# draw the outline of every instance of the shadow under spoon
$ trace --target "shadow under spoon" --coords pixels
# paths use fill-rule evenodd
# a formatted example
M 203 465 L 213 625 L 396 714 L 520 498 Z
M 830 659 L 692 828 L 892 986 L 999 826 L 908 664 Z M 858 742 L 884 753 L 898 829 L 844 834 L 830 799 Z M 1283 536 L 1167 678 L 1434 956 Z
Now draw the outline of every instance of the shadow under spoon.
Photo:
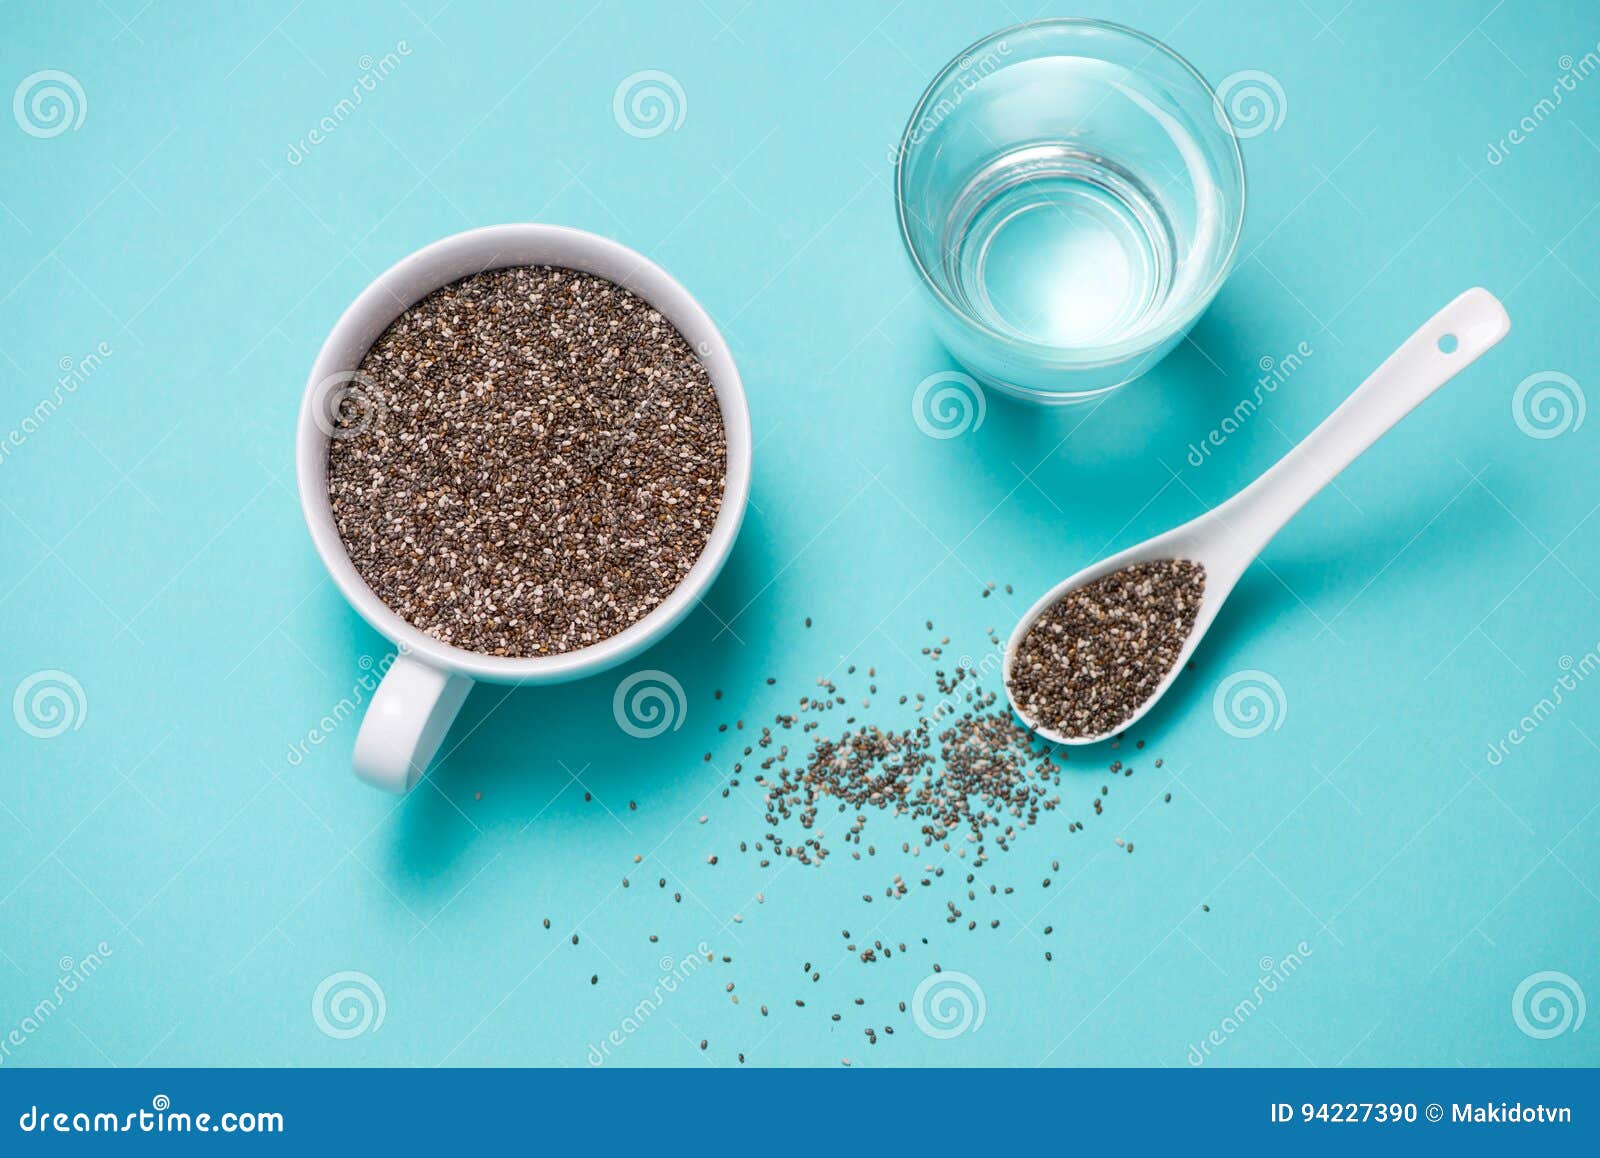
M 1461 294 L 1416 331 L 1323 422 L 1262 475 L 1225 502 L 1185 524 L 1085 568 L 1051 589 L 1025 613 L 1006 644 L 1003 680 L 1014 711 L 1034 732 L 1055 743 L 1081 745 L 1103 741 L 1139 721 L 1172 685 L 1244 571 L 1295 513 L 1416 406 L 1499 342 L 1509 332 L 1510 321 L 1501 303 L 1481 286 Z M 1050 721 L 1034 719 L 1019 705 L 1013 685 L 1018 655 L 1035 623 L 1072 591 L 1138 564 L 1185 560 L 1204 566 L 1204 588 L 1192 627 L 1153 691 L 1116 725 L 1089 735 L 1062 731 Z M 1118 657 L 1136 664 L 1138 656 Z

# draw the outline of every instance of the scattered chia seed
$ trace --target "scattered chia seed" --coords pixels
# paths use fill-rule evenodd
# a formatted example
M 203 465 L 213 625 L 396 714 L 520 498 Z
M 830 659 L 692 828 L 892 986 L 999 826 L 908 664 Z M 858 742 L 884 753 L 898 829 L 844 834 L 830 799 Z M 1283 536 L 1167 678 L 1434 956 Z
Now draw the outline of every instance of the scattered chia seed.
M 1008 847 L 1018 828 L 1007 816 L 1029 827 L 1060 802 L 1049 790 L 1059 784 L 1059 769 L 1044 748 L 999 705 L 997 693 L 981 688 L 975 669 L 961 666 L 953 674 L 935 673 L 942 701 L 910 727 L 894 730 L 864 723 L 831 736 L 816 733 L 804 762 L 780 763 L 757 779 L 766 790 L 768 835 L 775 847 L 804 864 L 818 864 L 830 854 L 817 827 L 824 806 L 857 813 L 843 840 L 859 847 L 869 807 L 921 821 L 922 846 L 931 847 L 960 832 L 977 844 L 989 833 L 1001 849 Z M 804 703 L 806 712 L 826 712 L 838 707 L 838 699 Z M 775 727 L 792 730 L 799 717 L 792 714 L 777 717 Z M 903 896 L 908 886 L 897 878 L 888 895 Z M 782 832 L 793 823 L 803 831 L 785 841 Z
M 1047 816 L 1066 807 L 1059 794 L 1067 754 L 1020 725 L 1003 698 L 982 685 L 994 666 L 963 657 L 953 671 L 939 670 L 940 650 L 951 642 L 942 635 L 940 648 L 930 649 L 930 689 L 897 696 L 900 708 L 871 708 L 896 702 L 891 688 L 879 699 L 876 669 L 847 661 L 816 681 L 813 693 L 782 702 L 766 726 L 755 722 L 741 747 L 748 763 L 722 761 L 716 749 L 703 755 L 701 767 L 729 767 L 718 786 L 724 799 L 747 778 L 761 796 L 740 800 L 763 808 L 761 829 L 736 842 L 738 851 L 766 868 L 780 856 L 814 867 L 842 848 L 854 859 L 903 856 L 861 899 L 894 920 L 895 903 L 916 890 L 955 886 L 943 901 L 945 923 L 974 937 L 998 935 L 1013 917 L 1028 929 L 1050 906 L 1031 917 L 1018 916 L 1003 900 L 999 916 L 985 899 L 1016 896 L 1019 887 L 979 875 L 995 850 L 1016 852 L 1023 832 L 1042 824 L 1056 841 L 1085 830 L 1085 821 Z M 921 955 L 929 936 L 886 940 L 840 928 L 841 944 L 801 966 L 811 999 L 787 997 L 797 1010 L 807 1010 L 841 1030 L 846 1001 L 863 1010 L 866 999 L 838 993 L 841 968 L 850 957 L 885 972 L 904 967 L 899 980 L 909 984 L 943 967 Z M 1133 773 L 1121 760 L 1106 760 L 1096 781 L 1081 777 L 1077 805 L 1090 804 L 1095 816 L 1113 817 L 1108 785 Z M 741 992 L 765 1019 L 777 994 L 755 992 L 732 969 L 719 980 L 728 1002 L 741 1006 Z M 1030 878 L 1053 891 L 1066 850 L 1037 863 Z M 875 832 L 882 849 L 864 837 L 869 818 L 882 816 L 873 823 L 907 826 L 893 837 Z M 893 1035 L 893 1026 L 861 1028 L 869 1046 Z M 686 819 L 708 827 L 723 818 L 694 810 Z M 733 729 L 712 719 L 705 727 L 724 740 Z M 867 690 L 860 723 L 850 714 L 863 687 Z M 707 952 L 704 960 L 733 967 L 733 957 Z M 1133 841 L 1113 834 L 1115 845 L 1132 854 Z M 735 856 L 723 872 L 749 866 L 743 856 Z M 724 928 L 745 924 L 742 913 L 733 912 Z M 707 871 L 719 864 L 719 854 L 703 854 Z M 1041 932 L 1053 942 L 1054 924 L 1044 924 Z M 657 888 L 665 898 L 669 881 L 661 875 Z M 1119 735 L 1142 752 L 1145 742 Z M 738 833 L 714 838 L 725 847 Z M 756 891 L 755 904 L 766 904 L 766 892 Z M 1075 940 L 1069 923 L 1062 936 Z
M 552 267 L 513 267 L 467 277 L 425 297 L 389 326 L 363 358 L 350 392 L 341 400 L 329 449 L 328 486 L 335 521 L 353 565 L 381 600 L 415 627 L 447 643 L 488 655 L 528 657 L 567 653 L 615 635 L 654 609 L 682 581 L 705 547 L 722 501 L 727 441 L 707 371 L 672 324 L 642 300 L 599 277 Z
M 1008 686 L 1019 713 L 1038 726 L 1072 738 L 1108 735 L 1133 715 L 1150 697 L 1175 664 L 1194 624 L 1205 588 L 1204 566 L 1181 559 L 1132 565 L 1068 592 L 1037 619 L 1018 647 Z

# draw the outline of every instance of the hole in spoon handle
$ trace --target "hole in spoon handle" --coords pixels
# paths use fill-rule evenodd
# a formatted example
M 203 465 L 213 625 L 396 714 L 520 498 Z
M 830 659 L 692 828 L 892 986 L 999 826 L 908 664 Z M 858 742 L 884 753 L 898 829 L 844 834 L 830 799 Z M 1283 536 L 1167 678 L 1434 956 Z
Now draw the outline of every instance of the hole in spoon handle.
M 1218 510 L 1255 553 L 1312 497 L 1420 403 L 1501 340 L 1509 330 L 1510 321 L 1501 303 L 1481 286 L 1463 293 L 1417 330 L 1322 423 L 1269 470 Z
M 1491 348 L 1509 332 L 1510 324 L 1509 317 L 1500 302 L 1484 288 L 1476 287 L 1460 295 L 1431 319 L 1418 334 L 1433 334 L 1435 351 L 1449 359 L 1456 369 L 1462 368 Z

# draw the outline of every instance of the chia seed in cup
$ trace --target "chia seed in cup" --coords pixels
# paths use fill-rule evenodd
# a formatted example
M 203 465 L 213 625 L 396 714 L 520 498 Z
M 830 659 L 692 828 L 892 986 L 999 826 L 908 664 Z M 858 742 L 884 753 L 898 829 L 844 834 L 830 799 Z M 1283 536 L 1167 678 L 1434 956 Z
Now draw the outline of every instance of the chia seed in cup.
M 570 652 L 618 634 L 657 607 L 686 576 L 707 544 L 722 501 L 727 462 L 725 430 L 709 375 L 688 343 L 657 310 L 606 279 L 562 268 L 522 266 L 475 274 L 429 294 L 389 325 L 362 360 L 333 418 L 327 484 L 335 522 L 352 563 L 373 592 L 406 621 L 442 642 L 491 656 L 536 657 Z

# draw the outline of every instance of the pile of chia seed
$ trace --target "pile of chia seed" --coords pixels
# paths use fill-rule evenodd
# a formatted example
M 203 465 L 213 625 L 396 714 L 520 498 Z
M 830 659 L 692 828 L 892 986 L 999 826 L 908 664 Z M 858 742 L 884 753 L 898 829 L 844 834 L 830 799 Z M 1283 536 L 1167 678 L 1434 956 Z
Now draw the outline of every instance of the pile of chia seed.
M 1151 696 L 1175 664 L 1193 628 L 1206 584 L 1203 565 L 1185 560 L 1164 560 L 1131 566 L 1069 591 L 1036 620 L 1018 647 L 1007 686 L 1019 712 L 1037 726 L 1069 738 L 1109 735 L 1127 721 Z
M 802 759 L 790 761 L 787 743 L 762 760 L 753 781 L 763 788 L 771 848 L 804 864 L 818 864 L 830 854 L 820 826 L 828 813 L 855 814 L 840 842 L 859 847 L 870 809 L 917 822 L 920 847 L 944 846 L 954 838 L 977 846 L 975 865 L 984 863 L 988 838 L 1004 850 L 1018 832 L 1058 806 L 1059 769 L 1044 744 L 1017 723 L 1003 698 L 982 686 L 980 670 L 966 661 L 952 672 L 934 671 L 934 687 L 940 699 L 930 705 L 925 692 L 898 698 L 915 711 L 915 721 L 897 729 L 847 716 L 842 730 L 821 734 L 827 716 L 842 710 L 854 712 L 853 702 L 832 677 L 818 679 L 819 693 L 800 697 L 796 712 L 779 714 L 771 727 L 764 727 L 754 747 L 770 748 L 781 731 L 817 732 Z M 870 710 L 878 685 L 869 682 L 859 710 Z M 923 651 L 937 660 L 943 647 L 931 646 Z
M 714 749 L 704 752 L 703 763 L 719 770 L 721 798 L 742 795 L 731 819 L 743 825 L 752 802 L 765 807 L 760 826 L 721 832 L 713 809 L 696 819 L 706 834 L 702 862 L 680 876 L 653 852 L 632 855 L 633 868 L 619 883 L 645 905 L 694 906 L 700 873 L 762 872 L 763 883 L 779 879 L 781 861 L 818 868 L 835 853 L 883 866 L 853 916 L 842 913 L 838 942 L 807 945 L 786 978 L 763 972 L 758 987 L 745 985 L 736 946 L 701 944 L 698 952 L 728 1002 L 749 1010 L 748 1041 L 724 1042 L 693 1034 L 699 1049 L 732 1064 L 746 1064 L 746 1050 L 773 1037 L 760 1022 L 791 1009 L 822 1019 L 869 1049 L 892 1041 L 898 1031 L 932 1016 L 942 953 L 971 954 L 926 925 L 930 906 L 910 902 L 919 893 L 935 900 L 935 921 L 960 939 L 998 937 L 1054 960 L 1054 948 L 1093 934 L 1073 927 L 1070 908 L 1056 905 L 1081 869 L 1066 868 L 1064 839 L 1113 819 L 1114 786 L 1164 762 L 1148 758 L 1144 741 L 1114 736 L 1104 762 L 1090 758 L 1069 781 L 1088 793 L 1069 805 L 1060 796 L 1067 755 L 1020 724 L 1001 696 L 983 686 L 1000 672 L 1001 640 L 992 627 L 981 655 L 948 662 L 949 636 L 932 639 L 921 649 L 930 669 L 891 691 L 882 689 L 877 668 L 847 662 L 784 702 L 765 725 L 746 722 L 718 689 Z M 901 990 L 899 1000 L 867 999 L 851 979 L 856 968 L 892 971 Z M 570 935 L 582 984 L 605 985 L 612 962 L 584 952 L 575 927 Z M 758 888 L 745 909 L 727 916 L 723 932 L 762 925 L 769 896 Z M 650 923 L 639 949 L 654 961 L 667 942 Z M 1131 818 L 1158 801 L 1173 804 L 1171 788 L 1132 801 Z M 1134 840 L 1113 830 L 1105 835 L 1121 853 L 1133 854 Z M 777 677 L 767 677 L 763 691 L 783 691 Z M 543 929 L 563 932 L 546 916 Z M 1022 840 L 1038 824 L 1044 831 Z
M 473 275 L 430 294 L 390 325 L 364 357 L 334 420 L 328 463 L 328 490 L 338 530 L 353 564 L 375 594 L 413 626 L 453 646 L 495 656 L 532 657 L 569 652 L 616 635 L 659 605 L 688 573 L 707 543 L 722 501 L 727 447 L 719 406 L 705 368 L 673 325 L 647 303 L 603 278 L 553 267 L 514 267 Z

